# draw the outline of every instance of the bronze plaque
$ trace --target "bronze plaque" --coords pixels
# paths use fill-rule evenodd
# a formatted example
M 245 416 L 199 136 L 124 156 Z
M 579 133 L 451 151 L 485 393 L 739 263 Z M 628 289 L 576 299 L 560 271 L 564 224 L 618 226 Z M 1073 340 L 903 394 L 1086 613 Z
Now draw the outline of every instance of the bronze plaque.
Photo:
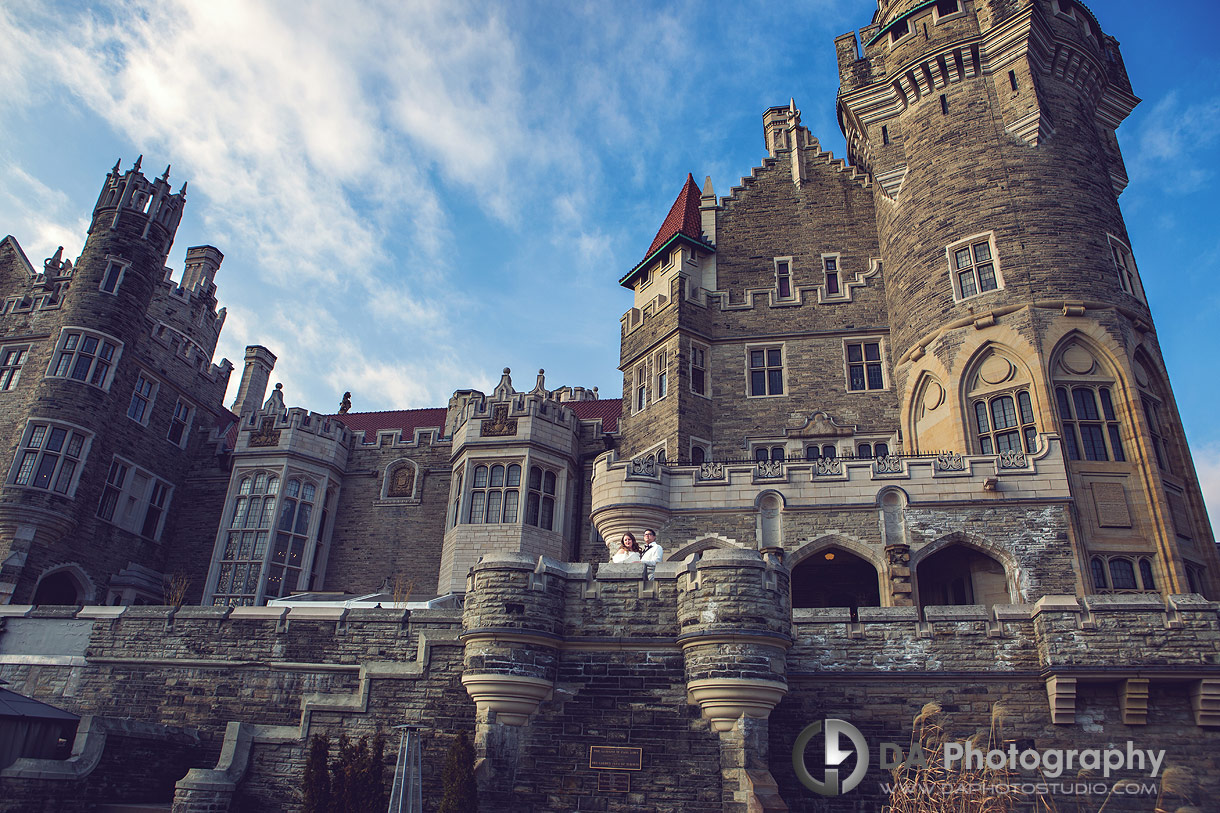
M 1132 521 L 1123 483 L 1109 482 L 1093 482 L 1091 486 L 1092 493 L 1097 515 L 1099 527 L 1106 528 L 1132 528 Z
M 603 771 L 598 773 L 598 783 L 597 788 L 598 792 L 626 793 L 630 791 L 630 773 L 619 771 Z
M 595 769 L 618 770 L 642 770 L 642 748 L 630 747 L 600 746 L 590 746 L 589 767 Z

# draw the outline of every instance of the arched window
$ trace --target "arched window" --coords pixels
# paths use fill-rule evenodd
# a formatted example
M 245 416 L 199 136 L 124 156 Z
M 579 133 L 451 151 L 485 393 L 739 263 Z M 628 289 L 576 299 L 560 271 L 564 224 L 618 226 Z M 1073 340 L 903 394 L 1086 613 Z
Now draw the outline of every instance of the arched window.
M 275 598 L 285 596 L 297 589 L 305 555 L 311 520 L 318 488 L 312 483 L 305 480 L 291 479 L 286 482 L 280 506 L 274 547 L 271 554 L 266 585 L 266 598 Z
M 1037 450 L 1037 438 L 1038 432 L 1029 376 L 1003 353 L 993 349 L 986 354 L 968 378 L 968 412 L 971 429 L 981 454 L 997 454 L 1010 451 L 1033 453 Z
M 531 466 L 529 475 L 526 523 L 547 530 L 553 530 L 556 487 L 556 474 L 552 471 L 543 469 L 537 466 Z
M 267 548 L 280 478 L 273 474 L 258 472 L 242 475 L 229 514 L 229 524 L 219 566 L 217 584 L 213 594 L 213 605 L 251 606 L 255 603 L 264 560 Z
M 521 476 L 521 465 L 496 463 L 491 465 L 483 464 L 476 466 L 473 475 L 468 521 L 473 524 L 486 523 L 516 523 L 518 519 L 519 491 Z
M 1071 341 L 1058 353 L 1052 366 L 1056 406 L 1061 425 L 1065 453 L 1069 460 L 1125 462 L 1127 457 L 1122 438 L 1120 417 L 1117 411 L 1113 376 L 1107 372 L 1094 353 L 1080 341 Z
M 1108 556 L 1096 555 L 1090 559 L 1090 570 L 1094 591 L 1102 593 L 1131 592 L 1155 592 L 1156 586 L 1151 557 L 1145 556 Z
M 705 462 L 706 458 L 706 454 L 705 450 L 702 446 L 696 445 L 691 448 L 691 461 L 695 464 L 701 464 Z

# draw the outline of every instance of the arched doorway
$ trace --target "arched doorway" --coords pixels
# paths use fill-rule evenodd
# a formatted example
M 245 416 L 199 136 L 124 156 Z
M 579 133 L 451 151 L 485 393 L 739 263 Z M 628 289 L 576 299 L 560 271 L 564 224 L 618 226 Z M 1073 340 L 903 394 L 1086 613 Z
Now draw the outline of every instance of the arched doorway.
M 81 591 L 75 578 L 67 571 L 59 571 L 45 577 L 39 582 L 32 599 L 32 604 L 51 605 L 75 605 L 81 603 Z
M 917 578 L 920 606 L 957 605 L 979 604 L 983 605 L 1006 604 L 1011 602 L 1005 568 L 998 560 L 972 547 L 960 544 L 953 544 L 919 562 L 917 569 Z
M 791 580 L 792 607 L 799 608 L 849 607 L 853 612 L 861 606 L 880 606 L 880 598 L 878 574 L 876 568 L 866 560 L 839 547 L 832 547 L 817 552 L 801 561 L 792 571 Z

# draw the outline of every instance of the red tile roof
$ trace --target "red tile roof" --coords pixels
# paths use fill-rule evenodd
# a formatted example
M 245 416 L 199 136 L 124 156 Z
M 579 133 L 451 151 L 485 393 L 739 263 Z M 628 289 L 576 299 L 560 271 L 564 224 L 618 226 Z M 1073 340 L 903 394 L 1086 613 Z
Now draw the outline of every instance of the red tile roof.
M 358 442 L 374 442 L 378 430 L 401 430 L 405 441 L 413 438 L 415 428 L 435 428 L 443 432 L 447 409 L 442 407 L 408 410 L 401 410 L 333 415 L 327 417 L 339 420 L 355 434 L 363 433 L 363 438 L 357 438 Z
M 327 416 L 342 421 L 354 434 L 361 435 L 356 442 L 374 442 L 378 430 L 400 429 L 405 439 L 413 438 L 415 428 L 436 428 L 443 431 L 447 408 L 427 408 L 423 409 L 357 413 Z M 603 432 L 615 432 L 622 408 L 620 399 L 603 399 L 605 400 L 565 402 L 566 406 L 571 407 L 580 420 L 601 420 Z
M 681 233 L 700 242 L 705 242 L 702 233 L 702 219 L 700 211 L 701 194 L 693 179 L 693 175 L 688 172 L 688 178 L 647 252 L 645 258 L 649 257 L 676 234 Z
M 594 420 L 601 419 L 603 432 L 613 432 L 617 430 L 617 425 L 622 409 L 622 399 L 600 399 L 591 401 L 576 401 L 566 402 L 566 406 L 571 407 L 578 418 L 582 420 Z

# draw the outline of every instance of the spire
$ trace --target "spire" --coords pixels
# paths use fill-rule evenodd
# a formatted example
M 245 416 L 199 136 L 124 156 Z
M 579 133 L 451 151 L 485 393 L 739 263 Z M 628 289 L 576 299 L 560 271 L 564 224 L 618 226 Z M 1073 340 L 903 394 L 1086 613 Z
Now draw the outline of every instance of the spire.
M 143 155 L 141 154 L 137 159 L 133 167 L 133 171 L 139 172 L 142 164 Z
M 118 175 L 120 171 L 121 167 L 121 157 L 115 161 L 117 162 L 112 169 L 110 174 Z
M 164 181 L 168 181 L 168 178 L 170 173 L 171 165 L 167 164 L 166 170 L 160 178 L 160 180 Z
M 671 239 L 675 235 L 680 233 L 698 241 L 702 241 L 701 217 L 699 212 L 700 192 L 693 179 L 693 175 L 689 173 L 686 182 L 651 244 L 645 256 L 649 256 Z

